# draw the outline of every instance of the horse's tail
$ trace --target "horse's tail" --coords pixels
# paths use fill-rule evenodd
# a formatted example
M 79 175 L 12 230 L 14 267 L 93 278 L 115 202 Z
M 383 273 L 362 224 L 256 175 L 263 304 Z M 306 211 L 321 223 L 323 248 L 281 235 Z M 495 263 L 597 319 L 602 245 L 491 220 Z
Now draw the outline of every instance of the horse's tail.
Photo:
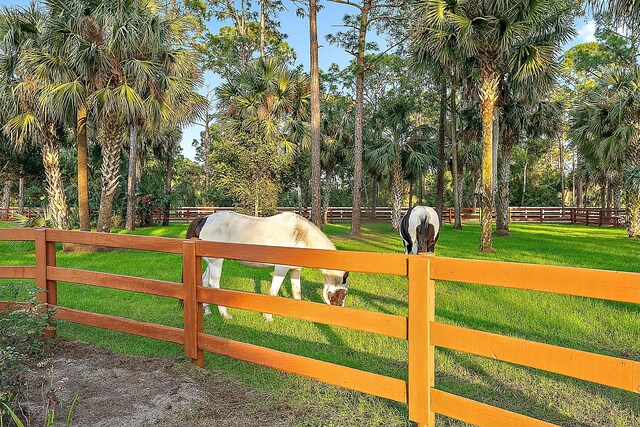
M 439 237 L 439 232 L 437 233 L 429 215 L 425 215 L 417 228 L 418 252 L 422 252 L 433 253 L 435 250 L 435 245 Z M 439 220 L 436 213 L 436 218 L 434 218 L 437 224 Z
M 186 235 L 186 239 L 199 238 L 200 233 L 208 217 L 209 216 L 200 217 L 191 222 L 187 230 Z M 180 306 L 183 307 L 185 302 L 181 299 L 179 302 Z M 182 271 L 181 282 L 184 282 L 184 275 Z

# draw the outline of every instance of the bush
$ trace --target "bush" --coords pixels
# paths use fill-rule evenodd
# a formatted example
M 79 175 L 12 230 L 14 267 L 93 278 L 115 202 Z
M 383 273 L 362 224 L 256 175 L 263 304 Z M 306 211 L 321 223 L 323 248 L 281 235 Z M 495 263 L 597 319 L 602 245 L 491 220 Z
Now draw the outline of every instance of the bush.
M 36 303 L 36 290 L 32 288 L 29 292 L 29 304 L 22 307 L 13 307 L 0 312 L 0 403 L 5 403 L 10 409 L 14 405 L 25 379 L 25 375 L 29 372 L 28 361 L 42 356 L 44 347 L 44 338 L 43 331 L 49 328 L 53 311 L 45 309 L 43 305 Z M 15 299 L 19 294 L 21 290 L 14 286 L 7 291 L 8 286 L 4 286 L 1 294 L 13 293 Z M 1 425 L 9 415 L 3 412 L 0 416 Z

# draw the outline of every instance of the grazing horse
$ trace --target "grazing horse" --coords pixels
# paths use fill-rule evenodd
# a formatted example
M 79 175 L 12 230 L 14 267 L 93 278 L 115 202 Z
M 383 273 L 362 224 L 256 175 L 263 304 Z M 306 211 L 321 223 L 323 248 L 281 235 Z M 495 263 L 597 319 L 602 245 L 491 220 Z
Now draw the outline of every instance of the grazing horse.
M 208 241 L 246 244 L 335 250 L 335 246 L 319 228 L 298 214 L 288 212 L 269 217 L 254 217 L 226 211 L 195 219 L 190 225 L 185 238 L 189 239 L 195 237 Z M 291 271 L 290 277 L 294 299 L 301 299 L 300 281 L 301 267 L 238 261 L 243 265 L 253 268 L 275 267 L 269 295 L 277 295 L 287 273 Z M 331 305 L 344 306 L 347 290 L 347 282 L 348 272 L 322 269 L 325 280 L 323 298 L 326 303 Z M 208 265 L 203 275 L 203 285 L 219 289 L 223 259 L 204 257 Z M 217 306 L 222 317 L 228 319 L 232 318 L 225 306 Z M 209 304 L 204 304 L 205 314 L 211 314 Z M 264 318 L 268 321 L 272 321 L 272 315 L 264 313 Z
M 435 245 L 439 237 L 440 224 L 438 215 L 433 208 L 425 206 L 414 206 L 408 210 L 401 221 L 400 230 L 400 234 L 403 240 L 406 254 L 429 253 L 434 253 L 435 249 Z

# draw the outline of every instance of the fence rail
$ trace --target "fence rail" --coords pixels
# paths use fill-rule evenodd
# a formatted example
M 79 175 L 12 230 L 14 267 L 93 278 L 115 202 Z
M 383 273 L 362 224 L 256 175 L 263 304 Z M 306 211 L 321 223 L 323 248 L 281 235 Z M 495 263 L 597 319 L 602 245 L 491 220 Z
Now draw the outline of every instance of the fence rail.
M 551 207 L 510 207 L 509 212 L 511 222 L 566 223 L 588 225 L 624 227 L 626 218 L 626 210 L 621 208 L 605 209 L 601 208 Z M 169 222 L 189 222 L 198 217 L 222 211 L 235 211 L 234 207 L 184 207 L 170 210 Z M 380 207 L 373 210 L 369 207 L 362 207 L 362 217 L 364 221 L 376 221 L 387 222 L 391 221 L 392 207 Z M 327 219 L 330 223 L 351 221 L 353 211 L 351 207 L 328 207 L 327 212 Z M 479 221 L 480 208 L 461 208 L 461 220 L 465 222 Z M 278 207 L 277 212 L 294 212 L 310 218 L 310 208 Z M 454 208 L 446 208 L 443 212 L 443 222 L 454 223 Z M 157 222 L 161 221 L 163 216 L 160 212 L 154 216 Z M 404 213 L 409 208 L 403 208 Z
M 640 274 L 564 267 L 444 258 L 432 256 L 330 251 L 242 245 L 166 238 L 104 234 L 46 229 L 0 229 L 0 240 L 32 240 L 36 246 L 36 266 L 0 266 L 0 278 L 32 278 L 43 292 L 37 294 L 38 302 L 56 309 L 56 319 L 177 343 L 184 347 L 184 354 L 200 367 L 204 366 L 204 350 L 408 404 L 409 418 L 421 427 L 434 426 L 436 413 L 482 426 L 548 426 L 552 424 L 439 390 L 434 382 L 434 347 L 442 347 L 577 378 L 640 394 L 640 362 L 607 356 L 435 322 L 435 279 L 563 294 L 640 304 Z M 407 381 L 203 333 L 202 303 L 218 304 L 249 310 L 266 312 L 408 340 L 408 370 Z M 243 292 L 201 287 L 202 256 L 261 262 L 406 276 L 409 284 L 408 317 Z M 58 281 L 164 296 L 184 300 L 184 326 L 179 328 L 57 306 Z M 60 267 L 56 266 L 56 241 L 182 254 L 183 278 L 181 283 Z M 0 301 L 0 311 L 23 307 L 25 303 Z
M 543 207 L 509 207 L 509 214 L 512 222 L 564 223 L 598 226 L 624 227 L 626 222 L 626 210 L 622 208 L 609 208 Z M 169 222 L 189 222 L 198 217 L 224 211 L 235 211 L 234 207 L 183 207 L 170 210 Z M 362 207 L 362 220 L 378 222 L 391 222 L 392 207 L 380 207 L 373 210 L 369 207 Z M 327 212 L 327 219 L 329 223 L 351 221 L 353 211 L 351 207 L 328 207 Z M 461 220 L 465 222 L 479 221 L 480 208 L 461 208 Z M 0 221 L 11 221 L 15 219 L 15 215 L 19 210 L 16 206 L 8 209 L 0 209 Z M 278 207 L 277 212 L 294 212 L 310 218 L 310 208 Z M 24 208 L 23 214 L 29 218 L 43 214 L 44 208 Z M 446 208 L 443 212 L 443 222 L 454 223 L 454 208 Z M 158 212 L 154 214 L 155 221 L 159 223 L 163 220 L 163 213 Z M 403 208 L 404 213 L 409 208 Z

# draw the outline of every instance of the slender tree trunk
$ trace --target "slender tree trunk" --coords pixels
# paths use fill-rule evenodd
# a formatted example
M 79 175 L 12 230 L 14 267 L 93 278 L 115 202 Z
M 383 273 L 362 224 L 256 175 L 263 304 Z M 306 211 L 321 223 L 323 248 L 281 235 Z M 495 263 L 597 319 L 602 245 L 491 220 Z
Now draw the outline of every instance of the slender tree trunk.
M 512 141 L 505 141 L 501 146 L 501 157 L 498 193 L 496 200 L 496 229 L 499 234 L 506 237 L 510 235 L 509 230 L 510 225 L 509 206 L 510 193 L 509 189 L 510 175 L 510 166 L 512 147 Z
M 399 152 L 395 156 L 393 168 L 391 172 L 391 181 L 390 183 L 392 199 L 392 224 L 393 230 L 399 230 L 402 214 L 403 188 L 403 177 L 401 156 Z
M 409 181 L 409 208 L 413 207 L 413 189 L 414 191 L 413 184 L 413 177 L 411 177 Z
M 298 181 L 298 186 L 297 184 L 296 189 L 298 205 L 299 214 L 302 215 L 303 215 L 303 198 L 301 185 Z
M 363 136 L 363 98 L 364 94 L 365 60 L 366 36 L 368 21 L 368 14 L 371 7 L 372 0 L 364 0 L 364 5 L 360 15 L 360 24 L 358 38 L 358 51 L 356 61 L 357 68 L 356 87 L 355 124 L 354 147 L 354 170 L 352 220 L 350 235 L 355 236 L 361 235 L 361 200 L 362 178 Z
M 572 155 L 572 200 L 573 198 L 572 203 L 573 206 L 577 206 L 576 184 L 576 167 L 575 156 Z
M 135 230 L 136 202 L 137 174 L 138 152 L 138 128 L 136 122 L 130 126 L 130 137 L 129 158 L 128 181 L 127 206 L 125 230 Z
M 446 79 L 443 78 L 441 83 L 440 100 L 439 125 L 438 132 L 439 144 L 437 173 L 436 206 L 436 212 L 438 215 L 440 222 L 442 222 L 442 215 L 444 203 L 444 189 L 445 157 L 445 146 L 446 142 L 445 133 L 445 126 L 447 103 L 447 90 Z
M 627 228 L 628 236 L 631 237 L 640 238 L 640 190 L 634 185 L 638 185 L 638 183 L 631 183 L 625 186 L 627 214 Z M 640 139 L 636 137 L 629 145 L 626 154 L 626 166 L 631 170 L 640 170 Z
M 261 8 L 260 11 L 260 57 L 264 59 L 265 55 L 265 16 L 267 4 L 267 0 L 261 0 L 260 3 Z M 310 0 L 310 3 L 315 3 L 315 0 Z
M 3 191 L 2 208 L 4 211 L 8 213 L 10 208 L 10 204 L 11 188 L 13 183 L 12 180 L 8 179 L 5 182 Z
M 580 177 L 578 177 L 576 191 L 576 204 L 577 208 L 582 208 L 583 204 L 583 179 Z
M 331 190 L 333 178 L 333 169 L 326 169 L 326 180 L 325 184 L 323 210 L 324 211 L 323 220 L 324 224 L 328 224 L 328 211 L 329 207 Z
M 478 171 L 474 170 L 471 175 L 472 175 L 472 205 L 473 209 L 477 209 L 477 195 L 479 194 L 478 187 Z
M 311 177 L 312 205 L 311 220 L 316 226 L 321 227 L 323 223 L 321 201 L 321 144 L 320 121 L 320 100 L 319 77 L 318 52 L 317 25 L 317 7 L 316 0 L 309 0 L 310 47 L 310 97 L 311 119 L 311 165 Z
M 564 150 L 564 146 L 562 136 L 559 139 L 559 164 L 561 179 L 561 204 L 564 213 L 565 203 L 565 179 Z
M 498 161 L 499 157 L 500 135 L 500 109 L 495 105 L 493 113 L 494 114 L 493 129 L 492 156 L 492 166 L 493 188 L 493 197 L 494 205 L 496 204 L 496 200 L 498 184 Z
M 492 229 L 493 221 L 492 217 L 493 205 L 493 146 L 494 115 L 495 107 L 498 95 L 498 77 L 493 63 L 486 63 L 481 67 L 480 80 L 483 150 L 482 165 L 482 182 L 481 205 L 480 220 L 481 226 L 480 247 L 480 251 L 485 252 L 493 252 L 492 241 Z
M 375 222 L 377 210 L 377 205 L 379 189 L 379 182 L 380 180 L 378 175 L 376 174 L 373 178 L 372 183 L 373 181 L 373 187 L 371 201 L 371 220 Z
M 607 210 L 612 208 L 613 200 L 613 179 L 609 177 L 607 184 L 607 191 L 606 206 Z
M 86 127 L 87 117 L 87 105 L 83 104 L 78 107 L 76 117 L 77 154 L 78 208 L 80 227 L 80 231 L 91 231 L 90 215 L 89 210 L 88 179 L 88 148 Z
M 208 108 L 207 104 L 207 110 L 205 120 L 205 124 L 206 126 L 205 130 L 204 153 L 205 177 L 205 188 L 207 195 L 210 187 L 210 170 L 209 165 L 210 143 L 210 117 Z
M 108 233 L 111 227 L 113 208 L 113 200 L 118 187 L 120 159 L 121 145 L 121 129 L 116 115 L 112 113 L 107 115 L 103 120 L 105 128 L 105 133 L 102 148 L 102 163 L 101 168 L 102 182 L 100 208 L 97 227 L 97 231 Z
M 172 183 L 172 154 L 169 149 L 166 154 L 166 167 L 165 190 L 165 202 L 163 215 L 163 219 L 162 226 L 169 226 L 169 221 L 171 205 Z
M 20 176 L 19 181 L 19 191 L 18 195 L 19 201 L 19 213 L 23 215 L 24 209 L 24 190 L 25 178 L 22 176 Z
M 457 82 L 452 78 L 450 101 L 451 129 L 452 159 L 452 185 L 453 193 L 454 215 L 454 229 L 462 229 L 461 218 L 461 195 L 459 182 L 461 177 L 460 174 L 458 160 L 457 125 L 456 91 Z
M 520 206 L 525 206 L 525 198 L 526 188 L 527 178 L 528 160 L 529 160 L 527 151 L 526 153 L 525 151 L 525 161 L 523 171 L 523 178 L 522 193 L 521 202 Z
M 419 205 L 423 205 L 424 203 L 424 178 L 423 174 L 420 174 L 418 180 L 418 191 Z
M 600 181 L 600 208 L 605 208 L 606 206 L 606 186 L 607 188 L 606 182 L 606 178 L 602 177 Z
M 44 140 L 41 149 L 43 162 L 47 184 L 47 189 L 49 210 L 55 222 L 57 228 L 62 229 L 68 229 L 68 214 L 66 196 L 64 192 L 64 188 L 60 166 L 60 156 L 59 147 L 56 129 L 54 124 L 45 125 L 45 131 Z
M 621 191 L 622 179 L 620 175 L 617 175 L 614 180 L 613 183 L 613 206 L 616 210 L 621 208 Z

